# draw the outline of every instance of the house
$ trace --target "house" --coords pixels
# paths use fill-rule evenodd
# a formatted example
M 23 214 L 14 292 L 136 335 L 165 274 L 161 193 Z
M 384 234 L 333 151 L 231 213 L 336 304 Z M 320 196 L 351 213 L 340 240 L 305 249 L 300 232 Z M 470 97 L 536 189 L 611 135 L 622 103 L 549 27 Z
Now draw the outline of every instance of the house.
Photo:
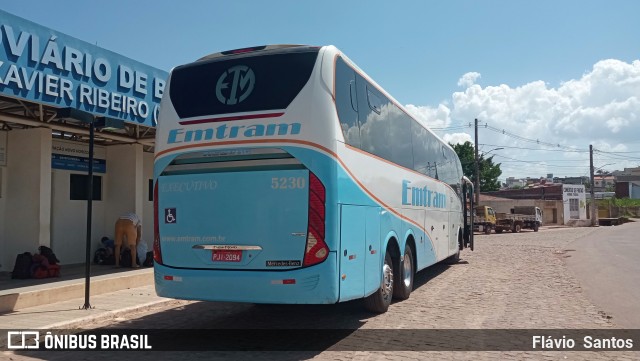
M 633 168 L 626 168 L 622 171 L 616 171 L 612 173 L 615 177 L 615 194 L 616 198 L 623 198 L 640 199 L 640 167 Z

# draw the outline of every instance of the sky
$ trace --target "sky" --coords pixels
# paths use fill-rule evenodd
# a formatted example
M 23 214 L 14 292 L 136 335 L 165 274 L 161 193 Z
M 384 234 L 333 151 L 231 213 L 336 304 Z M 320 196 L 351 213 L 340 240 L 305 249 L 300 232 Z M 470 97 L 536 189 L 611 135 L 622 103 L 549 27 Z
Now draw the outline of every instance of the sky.
M 594 147 L 594 169 L 609 171 L 640 166 L 640 7 L 640 1 L 630 0 L 591 1 L 587 0 L 537 1 L 498 0 L 494 1 L 429 0 L 386 1 L 378 0 L 346 1 L 254 0 L 214 1 L 116 0 L 102 1 L 71 0 L 43 1 L 30 0 L 0 2 L 2 10 L 163 70 L 195 60 L 210 53 L 256 45 L 275 44 L 335 45 L 420 120 L 446 141 L 455 143 L 474 140 L 474 118 L 480 123 L 478 142 L 480 151 L 501 165 L 503 182 L 506 177 L 589 176 L 589 145 Z

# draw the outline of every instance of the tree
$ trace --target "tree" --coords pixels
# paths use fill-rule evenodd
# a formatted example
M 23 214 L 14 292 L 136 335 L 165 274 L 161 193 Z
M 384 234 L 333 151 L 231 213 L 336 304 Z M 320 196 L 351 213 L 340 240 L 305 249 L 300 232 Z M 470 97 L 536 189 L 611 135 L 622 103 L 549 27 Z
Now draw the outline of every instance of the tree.
M 479 170 L 480 176 L 479 178 L 481 191 L 497 191 L 500 187 L 500 183 L 497 178 L 502 174 L 500 167 L 500 163 L 494 164 L 493 161 L 493 156 L 484 159 L 484 155 L 480 154 L 479 157 Z M 460 159 L 462 165 L 463 173 L 466 176 L 475 183 L 475 148 L 471 142 L 468 141 L 462 144 L 450 144 Z

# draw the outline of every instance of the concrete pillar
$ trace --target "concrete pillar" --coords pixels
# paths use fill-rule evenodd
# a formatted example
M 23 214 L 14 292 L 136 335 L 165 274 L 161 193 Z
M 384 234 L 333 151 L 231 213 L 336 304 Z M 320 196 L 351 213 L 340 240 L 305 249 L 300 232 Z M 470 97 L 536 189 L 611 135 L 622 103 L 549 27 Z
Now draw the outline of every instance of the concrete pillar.
M 12 270 L 16 255 L 26 251 L 34 253 L 40 245 L 50 246 L 51 198 L 51 153 L 52 143 L 51 130 L 44 128 L 35 128 L 22 130 L 13 130 L 8 133 L 7 156 L 7 175 L 5 225 L 6 244 L 5 249 L 8 258 L 5 269 Z
M 151 218 L 145 217 L 144 210 L 144 202 L 147 195 L 145 184 L 143 177 L 143 146 L 139 144 L 124 144 L 126 145 L 109 146 L 106 151 L 108 179 L 106 183 L 106 189 L 108 196 L 108 200 L 105 211 L 105 216 L 106 234 L 113 237 L 113 226 L 116 220 L 122 213 L 133 212 L 140 216 L 144 225 L 148 222 L 153 222 Z

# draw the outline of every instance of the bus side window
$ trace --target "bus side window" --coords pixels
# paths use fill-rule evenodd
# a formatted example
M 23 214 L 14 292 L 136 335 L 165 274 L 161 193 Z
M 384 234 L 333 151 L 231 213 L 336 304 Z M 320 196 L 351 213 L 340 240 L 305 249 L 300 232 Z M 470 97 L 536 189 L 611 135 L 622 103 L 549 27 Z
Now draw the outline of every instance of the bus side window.
M 394 104 L 390 103 L 388 109 L 388 119 L 390 126 L 389 140 L 391 144 L 392 158 L 390 160 L 409 169 L 413 169 L 414 165 L 413 149 L 412 144 L 412 130 L 411 125 L 412 119 Z
M 388 111 L 390 102 L 374 87 L 365 80 L 361 76 L 357 75 L 356 83 L 358 91 L 359 114 L 361 141 L 361 149 L 384 159 L 391 160 L 392 158 L 391 145 L 389 140 L 390 126 Z
M 336 62 L 335 97 L 335 101 L 338 115 L 341 127 L 346 143 L 355 147 L 360 148 L 361 146 L 359 125 L 358 124 L 357 99 L 355 78 L 355 74 L 354 70 L 347 66 L 339 56 Z
M 437 165 L 439 148 L 437 140 L 431 133 L 419 125 L 417 121 L 413 120 L 411 124 L 412 132 L 412 140 L 414 164 L 414 170 L 434 178 L 437 178 Z

